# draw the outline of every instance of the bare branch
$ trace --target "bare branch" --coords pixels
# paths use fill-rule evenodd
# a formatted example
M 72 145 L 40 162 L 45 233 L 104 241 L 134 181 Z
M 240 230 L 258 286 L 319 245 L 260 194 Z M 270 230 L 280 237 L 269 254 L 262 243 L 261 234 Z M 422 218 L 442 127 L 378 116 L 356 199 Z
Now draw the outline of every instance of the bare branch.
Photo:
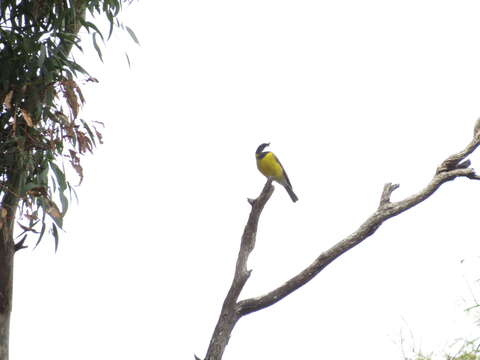
M 473 180 L 480 180 L 480 176 L 474 173 L 473 174 L 466 176 L 469 178 Z
M 381 197 L 379 208 L 353 233 L 333 246 L 329 249 L 318 256 L 311 265 L 279 287 L 262 296 L 246 299 L 238 303 L 239 312 L 242 316 L 262 309 L 276 303 L 302 286 L 312 279 L 331 262 L 347 251 L 351 249 L 373 234 L 384 221 L 397 215 L 415 206 L 429 197 L 443 184 L 458 177 L 464 177 L 472 179 L 480 179 L 472 168 L 465 168 L 457 165 L 462 161 L 477 148 L 480 143 L 480 137 L 475 137 L 469 145 L 462 151 L 447 158 L 438 169 L 437 172 L 429 184 L 419 192 L 398 202 L 390 202 L 390 197 L 393 191 L 400 186 L 396 184 L 387 183 L 384 187 Z
M 438 168 L 430 183 L 422 190 L 400 201 L 391 202 L 391 195 L 400 185 L 389 183 L 384 185 L 377 210 L 354 232 L 347 237 L 319 255 L 311 264 L 298 274 L 277 288 L 264 295 L 239 301 L 238 298 L 244 286 L 250 275 L 251 270 L 247 270 L 247 260 L 254 247 L 259 217 L 266 203 L 273 192 L 272 179 L 268 180 L 260 196 L 254 200 L 248 200 L 252 207 L 250 215 L 242 237 L 233 280 L 229 291 L 224 301 L 219 319 L 211 339 L 205 360 L 220 360 L 222 356 L 236 322 L 243 316 L 265 308 L 281 300 L 311 280 L 328 265 L 340 256 L 357 245 L 370 236 L 387 220 L 415 206 L 429 197 L 443 184 L 458 177 L 463 177 L 475 180 L 480 180 L 480 178 L 470 166 L 470 161 L 465 159 L 469 155 L 480 145 L 480 130 L 464 150 L 447 158 Z
M 255 245 L 256 236 L 259 218 L 264 206 L 271 196 L 274 190 L 272 183 L 272 179 L 268 179 L 260 195 L 257 199 L 248 201 L 252 206 L 250 214 L 241 239 L 241 243 L 236 265 L 234 277 L 230 288 L 223 304 L 220 316 L 213 334 L 205 359 L 212 360 L 221 358 L 229 339 L 231 331 L 240 317 L 237 306 L 238 297 L 250 275 L 251 270 L 247 270 L 247 264 L 248 258 Z
M 234 278 L 231 288 L 232 294 L 231 293 L 232 298 L 238 299 L 240 293 L 251 272 L 247 270 L 247 263 L 249 255 L 255 246 L 256 234 L 260 215 L 266 203 L 272 195 L 274 188 L 272 185 L 272 180 L 268 179 L 259 197 L 253 201 L 251 212 L 241 240 L 241 244 L 238 256 Z

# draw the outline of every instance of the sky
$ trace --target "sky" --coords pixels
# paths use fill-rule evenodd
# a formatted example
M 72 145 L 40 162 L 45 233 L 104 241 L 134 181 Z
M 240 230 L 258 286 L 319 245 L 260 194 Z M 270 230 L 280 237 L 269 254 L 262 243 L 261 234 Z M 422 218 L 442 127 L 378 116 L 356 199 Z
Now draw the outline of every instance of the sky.
M 391 200 L 400 200 L 422 189 L 430 181 L 439 163 L 471 141 L 474 122 L 480 115 L 480 4 L 476 1 L 415 0 L 253 1 L 136 1 L 122 12 L 122 20 L 137 32 L 139 47 L 125 33 L 117 32 L 104 48 L 104 63 L 100 62 L 91 46 L 74 55 L 100 83 L 83 85 L 86 101 L 81 117 L 104 122 L 104 144 L 84 160 L 85 179 L 77 190 L 80 201 L 69 209 L 57 254 L 52 239 L 44 239 L 38 248 L 23 250 L 16 255 L 11 338 L 11 359 L 193 359 L 193 354 L 203 357 L 232 277 L 241 235 L 251 207 L 246 200 L 258 196 L 266 180 L 255 167 L 254 151 L 261 142 L 268 142 L 285 167 L 300 201 L 294 204 L 278 184 L 260 219 L 256 247 L 247 264 L 253 272 L 240 298 L 260 295 L 272 290 L 310 264 L 319 254 L 354 231 L 376 209 L 384 182 L 400 183 Z M 480 183 L 459 178 L 442 186 L 429 200 L 383 224 L 375 234 L 328 266 L 312 281 L 274 306 L 242 318 L 234 330 L 223 359 L 398 359 L 414 350 L 443 352 L 451 348 L 457 338 L 480 336 L 475 315 L 463 311 L 478 299 L 480 236 L 477 229 Z M 480 166 L 480 154 L 471 155 L 473 166 Z M 125 61 L 127 51 L 132 65 Z

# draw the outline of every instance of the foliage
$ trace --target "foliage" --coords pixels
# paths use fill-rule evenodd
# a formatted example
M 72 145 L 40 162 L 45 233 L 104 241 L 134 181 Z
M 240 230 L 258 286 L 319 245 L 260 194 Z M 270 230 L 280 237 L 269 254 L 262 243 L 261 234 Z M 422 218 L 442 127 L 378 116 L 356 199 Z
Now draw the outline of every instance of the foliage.
M 431 360 L 435 359 L 452 360 L 480 360 L 480 338 L 470 339 L 466 338 L 462 338 L 455 341 L 450 345 L 448 350 L 436 354 L 433 352 L 426 354 L 420 350 L 413 348 L 412 351 L 413 356 L 408 356 L 405 354 L 403 346 L 404 344 L 402 338 L 402 351 L 404 360 Z M 473 310 L 479 310 L 480 305 L 477 304 L 464 310 L 468 313 L 472 313 Z M 478 311 L 472 314 L 478 318 Z M 480 324 L 477 319 L 477 324 L 480 325 Z M 474 299 L 476 303 L 475 297 Z
M 480 344 L 478 343 L 478 339 L 473 341 L 466 341 L 461 348 L 456 354 L 452 355 L 446 355 L 446 360 L 479 360 L 480 358 Z
M 463 340 L 459 347 L 457 351 L 453 353 L 447 353 L 442 356 L 446 360 L 480 360 L 480 343 L 478 338 L 474 340 Z M 433 354 L 426 355 L 420 352 L 415 355 L 414 360 L 433 360 Z M 407 358 L 404 360 L 408 360 Z
M 83 27 L 91 34 L 94 45 L 101 59 L 101 52 L 96 38 L 104 38 L 98 27 L 86 19 L 98 16 L 106 17 L 110 26 L 108 38 L 115 27 L 124 27 L 117 18 L 124 0 L 1 0 L 0 5 L 0 196 L 3 200 L 0 215 L 7 212 L 6 206 L 18 206 L 17 216 L 22 233 L 21 245 L 28 234 L 36 233 L 38 245 L 47 229 L 54 236 L 56 248 L 58 244 L 58 228 L 62 228 L 63 217 L 67 211 L 73 188 L 66 169 L 66 164 L 76 171 L 80 183 L 83 178 L 81 159 L 82 155 L 93 152 L 94 147 L 103 140 L 95 122 L 79 119 L 80 106 L 85 102 L 79 83 L 80 76 L 86 81 L 95 81 L 79 63 L 70 56 L 72 46 L 82 50 L 79 31 Z M 4 200 L 9 196 L 16 200 L 13 205 Z M 131 36 L 136 39 L 131 29 L 127 29 Z

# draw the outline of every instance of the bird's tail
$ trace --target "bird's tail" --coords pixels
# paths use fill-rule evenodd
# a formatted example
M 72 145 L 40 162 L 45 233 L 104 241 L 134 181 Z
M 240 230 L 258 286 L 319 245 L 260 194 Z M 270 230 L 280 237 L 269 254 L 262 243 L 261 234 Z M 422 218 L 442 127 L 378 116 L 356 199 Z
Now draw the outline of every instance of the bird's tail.
M 298 201 L 298 197 L 296 195 L 293 191 L 292 187 L 288 185 L 286 185 L 285 188 L 289 195 L 292 201 L 294 202 Z

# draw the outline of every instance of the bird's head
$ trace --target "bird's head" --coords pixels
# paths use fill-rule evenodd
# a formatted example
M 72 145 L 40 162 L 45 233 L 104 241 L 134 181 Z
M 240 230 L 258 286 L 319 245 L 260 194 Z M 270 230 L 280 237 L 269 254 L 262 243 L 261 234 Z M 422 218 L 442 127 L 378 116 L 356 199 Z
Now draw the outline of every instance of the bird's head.
M 264 149 L 270 145 L 270 143 L 261 143 L 263 144 L 259 145 L 256 151 L 256 154 L 258 154 L 262 153 Z

